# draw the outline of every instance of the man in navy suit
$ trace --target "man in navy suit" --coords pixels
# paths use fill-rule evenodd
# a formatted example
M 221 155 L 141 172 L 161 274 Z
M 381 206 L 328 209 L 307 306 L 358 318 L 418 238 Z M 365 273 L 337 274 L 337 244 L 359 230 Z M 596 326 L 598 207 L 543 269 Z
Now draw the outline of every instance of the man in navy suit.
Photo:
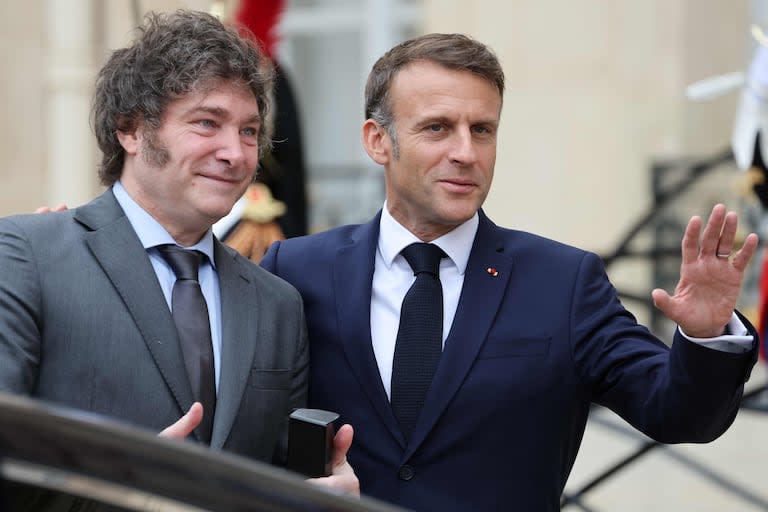
M 734 312 L 745 268 L 757 246 L 757 235 L 749 234 L 739 252 L 733 252 L 737 218 L 722 205 L 715 206 L 702 233 L 702 220 L 694 216 L 685 231 L 680 281 L 673 297 L 658 289 L 652 293 L 657 307 L 678 324 L 671 350 L 623 309 L 597 255 L 530 234 L 498 227 L 480 210 L 492 182 L 505 76 L 495 55 L 485 45 L 461 35 L 431 34 L 395 46 L 374 65 L 366 87 L 366 116 L 361 137 L 367 153 L 385 171 L 386 203 L 371 222 L 273 244 L 261 264 L 294 285 L 303 295 L 310 339 L 310 406 L 335 410 L 357 431 L 349 456 L 364 493 L 417 510 L 555 510 L 579 448 L 591 403 L 606 405 L 649 436 L 664 442 L 709 442 L 724 432 L 736 415 L 744 383 L 756 358 L 757 339 L 753 328 Z M 446 255 L 438 262 L 442 295 L 442 351 L 413 425 L 405 425 L 391 405 L 398 361 L 401 304 L 415 277 L 401 250 L 418 241 L 434 244 Z

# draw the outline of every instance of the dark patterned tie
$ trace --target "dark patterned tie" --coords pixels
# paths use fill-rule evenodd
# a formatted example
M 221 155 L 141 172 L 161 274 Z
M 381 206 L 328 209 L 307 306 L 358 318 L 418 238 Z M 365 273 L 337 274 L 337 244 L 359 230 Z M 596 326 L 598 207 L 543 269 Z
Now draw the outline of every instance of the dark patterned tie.
M 177 329 L 184 361 L 193 391 L 194 399 L 202 404 L 204 412 L 202 421 L 196 430 L 199 439 L 210 445 L 216 401 L 212 339 L 207 305 L 198 281 L 198 272 L 200 264 L 206 260 L 206 256 L 198 251 L 185 250 L 175 245 L 162 245 L 157 248 L 176 274 L 176 279 L 172 292 L 172 315 Z
M 402 304 L 399 327 L 395 346 L 391 385 L 391 403 L 394 414 L 407 440 L 409 439 L 415 426 L 442 352 L 443 302 L 442 288 L 439 278 L 439 264 L 445 253 L 436 245 L 424 243 L 414 243 L 405 248 L 401 252 L 413 270 L 416 279 L 406 294 Z

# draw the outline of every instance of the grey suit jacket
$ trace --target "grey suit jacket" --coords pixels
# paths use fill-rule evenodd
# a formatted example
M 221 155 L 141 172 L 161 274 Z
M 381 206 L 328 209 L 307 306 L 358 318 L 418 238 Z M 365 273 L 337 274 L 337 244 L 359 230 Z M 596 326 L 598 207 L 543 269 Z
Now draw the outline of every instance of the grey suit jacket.
M 172 317 L 148 257 L 139 240 L 110 190 L 81 208 L 60 213 L 0 218 L 0 390 L 28 395 L 51 402 L 102 414 L 157 431 L 176 421 L 194 402 Z M 307 389 L 308 353 L 302 302 L 297 290 L 215 241 L 215 256 L 221 292 L 222 344 L 219 390 L 211 446 L 268 462 L 286 437 L 289 411 L 305 405 Z

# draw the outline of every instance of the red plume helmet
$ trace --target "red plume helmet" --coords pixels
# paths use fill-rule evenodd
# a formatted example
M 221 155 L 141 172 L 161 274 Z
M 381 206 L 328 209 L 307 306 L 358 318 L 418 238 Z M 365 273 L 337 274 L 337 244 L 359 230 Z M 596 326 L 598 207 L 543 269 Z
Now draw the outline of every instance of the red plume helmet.
M 240 0 L 238 8 L 235 15 L 236 22 L 251 31 L 261 44 L 266 53 L 274 60 L 274 55 L 278 41 L 278 36 L 276 33 L 275 28 L 285 7 L 285 0 Z

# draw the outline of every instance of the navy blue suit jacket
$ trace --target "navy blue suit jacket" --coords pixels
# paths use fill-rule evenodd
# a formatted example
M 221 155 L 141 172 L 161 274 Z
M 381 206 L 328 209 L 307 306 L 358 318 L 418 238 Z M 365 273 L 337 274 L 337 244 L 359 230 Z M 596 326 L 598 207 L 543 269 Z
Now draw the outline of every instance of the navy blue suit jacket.
M 424 407 L 409 444 L 404 441 L 383 388 L 371 344 L 370 305 L 374 259 L 379 233 L 379 215 L 367 224 L 346 227 L 274 244 L 261 262 L 264 267 L 296 286 L 304 299 L 310 343 L 310 406 L 336 411 L 355 428 L 355 440 L 348 455 L 365 493 L 415 510 L 558 510 L 560 497 L 578 451 L 591 402 L 608 406 L 644 433 L 663 442 L 706 442 L 723 433 L 736 416 L 742 389 L 758 351 L 737 355 L 706 349 L 676 335 L 671 351 L 622 307 L 597 255 L 530 234 L 497 227 L 480 211 L 480 223 L 468 263 L 457 312 Z

